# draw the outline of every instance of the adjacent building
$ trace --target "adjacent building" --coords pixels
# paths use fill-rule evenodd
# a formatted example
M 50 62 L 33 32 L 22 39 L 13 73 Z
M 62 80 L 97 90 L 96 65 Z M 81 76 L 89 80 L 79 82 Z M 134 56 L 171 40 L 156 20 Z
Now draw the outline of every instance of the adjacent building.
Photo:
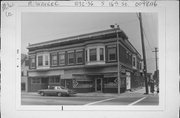
M 52 85 L 61 85 L 75 90 L 78 92 L 95 92 L 97 91 L 105 93 L 118 93 L 117 76 L 117 59 L 119 58 L 121 67 L 120 73 L 121 77 L 121 92 L 135 88 L 141 86 L 143 81 L 141 72 L 142 72 L 141 67 L 142 63 L 141 56 L 139 53 L 129 41 L 127 36 L 122 30 L 118 29 L 109 29 L 102 31 L 96 32 L 75 36 L 60 39 L 44 42 L 34 44 L 30 44 L 27 48 L 28 50 L 29 60 L 28 83 L 28 91 L 36 91 L 40 89 L 45 89 Z M 117 55 L 117 32 L 118 34 L 120 43 L 119 46 L 119 57 Z
M 28 89 L 28 85 L 27 81 L 28 77 L 29 63 L 28 56 L 25 54 L 21 54 L 21 90 L 23 91 L 27 91 Z

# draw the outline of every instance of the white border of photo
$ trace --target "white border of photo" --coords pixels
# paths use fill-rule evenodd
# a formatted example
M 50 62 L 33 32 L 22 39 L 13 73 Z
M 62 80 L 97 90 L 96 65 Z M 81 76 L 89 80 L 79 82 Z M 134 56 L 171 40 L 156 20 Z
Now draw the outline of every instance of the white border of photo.
M 178 38 L 178 21 L 174 18 L 178 18 L 178 11 L 176 11 L 178 6 L 175 2 L 159 2 L 159 7 L 141 7 L 137 8 L 133 7 L 83 7 L 48 7 L 50 8 L 33 7 L 29 8 L 24 6 L 28 3 L 26 2 L 14 2 L 14 7 L 9 10 L 13 15 L 8 17 L 4 15 L 6 11 L 1 11 L 2 23 L 2 54 L 2 79 L 1 106 L 2 114 L 4 118 L 9 117 L 27 117 L 25 118 L 43 117 L 45 118 L 50 116 L 57 117 L 80 117 L 116 117 L 120 116 L 127 117 L 141 117 L 152 118 L 152 116 L 155 118 L 172 116 L 176 115 L 171 113 L 171 110 L 175 112 L 178 107 L 178 89 L 179 89 L 177 84 L 179 81 L 178 71 L 179 69 L 177 65 L 178 58 L 176 55 L 178 52 Z M 21 105 L 21 90 L 20 86 L 21 80 L 21 30 L 21 12 L 88 12 L 117 12 L 121 13 L 136 12 L 154 12 L 158 14 L 158 28 L 159 59 L 160 81 L 159 106 L 114 106 L 110 105 L 98 106 L 63 106 L 63 111 L 61 110 L 62 106 L 60 105 L 42 105 L 44 106 L 36 105 Z M 82 113 L 83 110 L 83 115 L 78 115 Z M 151 115 L 146 115 L 148 114 L 153 114 Z M 94 111 L 93 113 L 90 111 Z M 172 93 L 175 92 L 175 94 Z

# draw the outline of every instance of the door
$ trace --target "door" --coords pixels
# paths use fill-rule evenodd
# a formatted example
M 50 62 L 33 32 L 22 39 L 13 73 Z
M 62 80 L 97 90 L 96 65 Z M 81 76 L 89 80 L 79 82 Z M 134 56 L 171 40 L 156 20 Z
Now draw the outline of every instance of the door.
M 103 79 L 99 78 L 95 80 L 97 81 L 96 82 L 97 85 L 96 88 L 97 86 L 96 90 L 98 91 L 102 91 L 102 80 Z
M 47 77 L 41 77 L 41 89 L 47 89 L 48 88 L 48 84 L 49 78 Z
M 72 80 L 65 80 L 66 87 L 65 85 L 65 87 L 69 89 L 72 89 Z
M 131 89 L 131 82 L 130 73 L 128 72 L 126 72 L 126 89 L 129 90 Z

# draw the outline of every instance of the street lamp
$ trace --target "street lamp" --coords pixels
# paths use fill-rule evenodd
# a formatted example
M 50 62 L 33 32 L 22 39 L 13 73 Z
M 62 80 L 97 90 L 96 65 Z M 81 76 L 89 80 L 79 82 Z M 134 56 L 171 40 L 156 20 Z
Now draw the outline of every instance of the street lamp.
M 110 25 L 111 28 L 115 30 L 117 39 L 117 62 L 118 62 L 117 66 L 118 80 L 118 95 L 120 95 L 120 89 L 121 81 L 120 76 L 120 72 L 121 68 L 120 70 L 121 65 L 120 67 L 119 53 L 119 39 L 118 30 L 120 30 L 119 25 L 115 24 L 116 25 Z

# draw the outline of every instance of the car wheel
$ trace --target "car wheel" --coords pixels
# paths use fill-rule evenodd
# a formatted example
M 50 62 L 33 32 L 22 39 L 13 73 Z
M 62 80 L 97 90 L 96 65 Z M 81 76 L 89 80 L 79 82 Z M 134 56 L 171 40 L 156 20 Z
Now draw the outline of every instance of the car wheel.
M 63 95 L 61 93 L 57 93 L 57 94 L 59 97 Z
M 40 95 L 43 96 L 46 94 L 43 92 L 41 92 Z

